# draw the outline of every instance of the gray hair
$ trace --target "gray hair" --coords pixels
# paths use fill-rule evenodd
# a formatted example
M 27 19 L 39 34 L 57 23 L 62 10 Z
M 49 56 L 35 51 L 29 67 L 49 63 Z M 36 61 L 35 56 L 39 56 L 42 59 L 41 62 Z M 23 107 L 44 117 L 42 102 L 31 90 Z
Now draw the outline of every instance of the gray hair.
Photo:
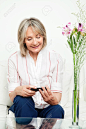
M 30 27 L 31 26 L 34 32 L 36 32 L 40 33 L 43 37 L 43 45 L 42 50 L 47 44 L 47 40 L 46 31 L 44 26 L 41 22 L 41 21 L 36 18 L 30 18 L 28 19 L 24 19 L 20 24 L 18 30 L 18 41 L 20 45 L 20 51 L 22 56 L 25 57 L 27 53 L 28 50 L 26 46 L 25 45 L 24 41 L 26 36 L 26 32 L 29 26 Z

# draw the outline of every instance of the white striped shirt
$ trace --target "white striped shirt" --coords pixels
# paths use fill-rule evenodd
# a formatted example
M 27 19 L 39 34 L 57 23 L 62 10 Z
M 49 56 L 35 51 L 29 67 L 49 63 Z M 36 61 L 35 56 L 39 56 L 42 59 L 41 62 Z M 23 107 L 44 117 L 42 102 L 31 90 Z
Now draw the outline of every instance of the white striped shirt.
M 39 53 L 37 57 L 36 65 L 36 67 L 33 59 L 30 55 L 28 50 L 28 53 L 25 58 L 21 56 L 20 51 L 18 51 L 14 53 L 9 57 L 8 62 L 8 76 L 7 74 L 8 85 L 9 93 L 13 91 L 16 87 L 26 85 L 33 85 L 37 87 L 40 87 L 48 85 L 51 90 L 51 92 L 58 92 L 62 93 L 62 83 L 63 67 L 63 63 L 62 59 L 60 55 L 53 51 L 48 50 L 45 48 L 39 52 Z M 41 109 L 46 107 L 50 105 L 44 101 L 39 91 L 33 96 L 32 97 L 35 103 L 35 108 L 39 108 Z

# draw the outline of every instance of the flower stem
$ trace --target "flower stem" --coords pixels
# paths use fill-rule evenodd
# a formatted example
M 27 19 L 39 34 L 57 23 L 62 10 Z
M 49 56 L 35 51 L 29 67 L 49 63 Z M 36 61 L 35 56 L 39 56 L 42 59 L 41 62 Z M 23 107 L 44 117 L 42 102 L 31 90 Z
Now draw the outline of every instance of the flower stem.
M 74 119 L 73 119 L 75 123 L 76 121 L 76 112 L 77 114 L 76 110 L 77 98 L 76 99 L 77 95 L 77 67 L 76 54 L 73 54 L 73 58 L 74 68 Z

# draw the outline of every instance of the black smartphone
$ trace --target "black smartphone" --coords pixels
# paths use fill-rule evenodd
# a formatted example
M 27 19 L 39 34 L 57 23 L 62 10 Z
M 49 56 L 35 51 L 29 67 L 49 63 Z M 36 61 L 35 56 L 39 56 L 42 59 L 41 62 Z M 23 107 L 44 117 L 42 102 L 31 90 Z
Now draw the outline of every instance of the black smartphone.
M 42 88 L 35 88 L 37 89 L 31 88 L 32 91 L 39 91 L 39 89 L 41 89 L 43 92 L 43 89 Z M 46 87 L 45 88 L 47 91 Z

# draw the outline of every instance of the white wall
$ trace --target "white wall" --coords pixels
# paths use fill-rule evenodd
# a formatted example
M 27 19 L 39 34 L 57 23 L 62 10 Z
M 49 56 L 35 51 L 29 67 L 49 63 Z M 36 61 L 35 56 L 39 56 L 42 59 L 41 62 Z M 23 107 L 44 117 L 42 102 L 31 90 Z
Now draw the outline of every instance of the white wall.
M 77 0 L 0 0 L 0 61 L 5 60 L 7 60 L 10 55 L 17 50 L 19 50 L 19 45 L 17 39 L 17 32 L 20 22 L 25 18 L 35 17 L 39 19 L 43 23 L 45 27 L 47 32 L 48 46 L 51 49 L 55 50 L 61 54 L 63 58 L 67 59 L 69 61 L 67 62 L 72 62 L 72 54 L 70 50 L 70 49 L 67 48 L 65 44 L 67 43 L 66 41 L 66 37 L 62 35 L 62 30 L 56 27 L 59 26 L 65 25 L 69 22 L 75 23 L 76 19 L 76 17 L 70 13 L 74 12 L 78 12 L 78 9 L 76 3 Z M 81 0 L 82 4 L 85 3 L 86 3 L 85 0 Z

